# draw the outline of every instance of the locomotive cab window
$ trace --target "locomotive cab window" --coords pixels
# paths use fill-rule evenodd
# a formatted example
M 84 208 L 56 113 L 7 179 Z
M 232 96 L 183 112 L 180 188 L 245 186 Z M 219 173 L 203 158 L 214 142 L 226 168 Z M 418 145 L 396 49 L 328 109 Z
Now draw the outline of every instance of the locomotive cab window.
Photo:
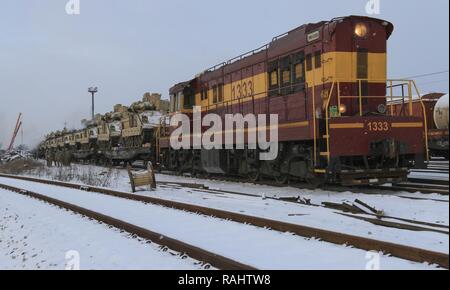
M 292 83 L 296 83 L 295 84 L 299 83 L 304 82 L 305 76 L 304 54 L 303 52 L 295 54 L 295 55 L 291 56 L 293 57 L 292 70 L 292 79 L 293 77 Z
M 186 94 L 188 95 L 184 95 L 184 109 L 192 109 L 194 105 L 195 101 L 195 95 L 191 94 Z
M 368 58 L 368 51 L 367 49 L 359 48 L 357 54 L 357 78 L 362 81 L 358 82 L 358 90 L 360 91 L 362 96 L 367 96 L 369 92 L 368 89 L 369 88 L 367 78 L 368 80 L 369 75 L 368 74 L 369 69 Z M 363 105 L 367 105 L 369 102 L 368 98 L 363 98 Z
M 224 101 L 223 94 L 223 84 L 219 84 L 217 88 L 218 90 L 218 102 L 221 103 Z
M 278 87 L 278 72 L 279 71 L 276 70 L 272 71 L 270 75 L 271 85 L 273 87 Z
M 185 88 L 184 89 L 182 94 L 181 94 L 183 97 L 183 108 L 186 109 L 192 109 L 195 104 L 195 93 L 192 87 L 187 87 Z
M 291 82 L 291 72 L 290 57 L 286 57 L 282 59 L 281 64 L 282 73 L 281 78 L 281 82 L 282 86 L 289 86 Z
M 170 96 L 171 102 L 171 110 L 172 112 L 176 112 L 180 110 L 180 98 L 179 94 L 174 94 Z
M 216 85 L 214 85 L 212 89 L 213 91 L 213 104 L 219 103 L 218 102 L 218 86 Z
M 367 79 L 368 77 L 368 51 L 367 49 L 363 49 L 359 48 L 357 54 L 357 78 L 360 79 Z
M 306 69 L 307 71 L 311 71 L 313 69 L 312 54 L 307 54 L 306 57 Z
M 207 100 L 208 98 L 208 90 L 207 88 L 203 88 L 201 92 L 201 98 L 202 102 L 203 100 Z
M 280 82 L 279 75 L 279 63 L 278 61 L 274 61 L 269 63 L 268 68 L 268 72 L 269 92 L 269 96 L 273 96 L 278 94 L 279 92 L 279 86 Z
M 322 58 L 321 51 L 316 51 L 315 54 L 314 58 L 315 60 L 315 68 L 320 68 L 322 65 Z
M 278 72 L 279 66 L 278 61 L 274 61 L 269 64 L 269 68 L 268 72 L 269 76 L 269 89 L 271 90 L 278 89 L 279 83 L 279 79 Z

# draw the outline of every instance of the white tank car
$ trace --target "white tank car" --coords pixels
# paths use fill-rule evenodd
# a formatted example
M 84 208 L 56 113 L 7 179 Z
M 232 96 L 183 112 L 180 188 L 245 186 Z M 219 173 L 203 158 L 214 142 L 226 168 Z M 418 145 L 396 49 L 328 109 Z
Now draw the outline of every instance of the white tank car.
M 441 130 L 448 130 L 449 128 L 449 94 L 445 94 L 447 95 L 442 96 L 436 104 L 434 112 L 434 119 L 436 127 Z

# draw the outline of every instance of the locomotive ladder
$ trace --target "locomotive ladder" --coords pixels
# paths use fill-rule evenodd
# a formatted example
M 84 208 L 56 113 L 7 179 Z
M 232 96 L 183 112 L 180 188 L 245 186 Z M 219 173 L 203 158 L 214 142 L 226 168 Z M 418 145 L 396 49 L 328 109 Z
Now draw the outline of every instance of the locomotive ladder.
M 359 115 L 364 117 L 363 106 L 363 99 L 376 98 L 385 98 L 386 100 L 390 99 L 389 111 L 390 116 L 394 116 L 394 106 L 393 102 L 396 100 L 402 100 L 403 104 L 405 104 L 404 86 L 408 85 L 408 106 L 409 116 L 413 116 L 413 89 L 415 90 L 423 111 L 425 143 L 425 157 L 428 162 L 430 159 L 428 144 L 428 129 L 426 108 L 418 88 L 414 80 L 393 79 L 389 80 L 357 79 L 352 80 L 334 80 L 331 86 L 325 105 L 325 135 L 318 134 L 318 124 L 316 101 L 316 87 L 314 83 L 308 87 L 312 88 L 313 128 L 313 136 L 314 148 L 313 152 L 314 166 L 314 172 L 318 174 L 326 174 L 328 166 L 331 160 L 330 135 L 330 106 L 335 90 L 336 92 L 337 103 L 340 108 L 342 98 L 343 99 L 358 99 L 359 109 Z M 386 93 L 386 96 L 363 96 L 362 91 L 362 86 L 363 82 L 388 83 L 389 94 Z M 341 96 L 341 83 L 354 83 L 358 84 L 358 96 Z M 394 96 L 394 87 L 402 87 L 402 96 Z M 326 148 L 325 153 L 321 150 L 319 141 L 325 138 Z M 324 156 L 327 164 L 324 169 L 319 166 L 320 160 Z M 338 117 L 342 117 L 340 110 L 338 113 Z

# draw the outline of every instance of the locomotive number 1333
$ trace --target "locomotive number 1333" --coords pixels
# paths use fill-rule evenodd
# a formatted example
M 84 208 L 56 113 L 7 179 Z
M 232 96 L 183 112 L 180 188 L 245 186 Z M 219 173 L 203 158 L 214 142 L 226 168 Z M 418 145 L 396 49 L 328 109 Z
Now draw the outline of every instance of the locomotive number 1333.
M 369 122 L 368 121 L 367 126 L 368 131 L 373 132 L 386 132 L 390 130 L 390 124 L 387 122 Z

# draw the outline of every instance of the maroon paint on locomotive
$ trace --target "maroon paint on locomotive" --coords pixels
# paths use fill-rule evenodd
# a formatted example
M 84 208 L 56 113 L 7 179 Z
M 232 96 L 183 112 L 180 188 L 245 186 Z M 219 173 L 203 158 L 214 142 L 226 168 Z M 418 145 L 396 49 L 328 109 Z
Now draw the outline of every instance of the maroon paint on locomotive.
M 423 119 L 416 117 L 378 117 L 354 117 L 342 119 L 332 119 L 330 125 L 330 157 L 353 156 L 365 156 L 370 155 L 370 143 L 391 139 L 404 145 L 403 153 L 408 154 L 422 154 L 424 151 L 424 132 L 423 127 L 410 127 L 406 126 L 394 127 L 393 124 L 400 124 L 423 123 Z M 369 123 L 375 124 L 382 123 L 381 130 L 371 130 Z M 336 125 L 353 125 L 356 127 L 343 129 L 337 128 L 332 128 Z M 387 123 L 387 127 L 383 129 L 385 121 Z
M 393 30 L 393 25 L 385 21 L 367 17 L 351 16 L 320 23 L 304 25 L 273 41 L 264 49 L 249 56 L 243 57 L 207 71 L 195 79 L 197 93 L 203 88 L 209 88 L 220 83 L 227 84 L 261 72 L 267 72 L 269 63 L 273 61 L 295 53 L 302 52 L 306 55 L 320 50 L 322 54 L 331 51 L 354 52 L 359 48 L 364 48 L 370 53 L 386 53 L 387 41 Z M 314 111 L 320 107 L 322 118 L 325 114 L 323 100 L 321 96 L 322 91 L 331 88 L 331 82 L 293 94 L 268 96 L 261 99 L 256 99 L 252 97 L 240 100 L 239 104 L 225 106 L 218 110 L 212 106 L 207 113 L 232 114 L 278 114 L 280 126 L 279 135 L 279 141 L 311 141 L 314 137 Z M 369 150 L 369 144 L 382 138 L 387 139 L 392 138 L 408 144 L 408 153 L 423 153 L 423 130 L 419 128 L 408 128 L 406 129 L 392 129 L 387 132 L 381 133 L 368 134 L 364 129 L 348 129 L 330 132 L 331 156 L 360 156 L 367 155 Z M 339 122 L 344 123 L 348 122 L 378 120 L 377 117 L 352 117 L 360 114 L 358 100 L 353 101 L 344 101 L 348 108 L 349 118 L 331 118 L 331 124 Z M 366 39 L 359 39 L 354 36 L 354 25 L 359 22 L 363 22 L 369 25 L 374 36 Z M 370 83 L 368 87 L 367 95 L 386 96 L 386 84 Z M 354 83 L 342 83 L 341 88 L 341 95 L 358 96 L 358 85 Z M 386 104 L 386 99 L 370 99 L 365 106 L 368 110 L 375 111 L 379 104 Z M 396 118 L 383 116 L 379 117 L 385 121 L 392 122 L 400 120 L 404 122 L 413 122 L 420 119 L 413 117 Z M 306 35 L 318 29 L 322 31 L 319 40 L 308 44 Z M 309 122 L 308 125 L 297 128 L 283 126 L 295 122 Z M 333 92 L 331 105 L 337 105 L 337 92 Z M 161 141 L 161 148 L 168 146 L 170 142 L 166 139 Z M 316 105 L 313 109 L 313 96 L 312 89 L 314 89 Z

